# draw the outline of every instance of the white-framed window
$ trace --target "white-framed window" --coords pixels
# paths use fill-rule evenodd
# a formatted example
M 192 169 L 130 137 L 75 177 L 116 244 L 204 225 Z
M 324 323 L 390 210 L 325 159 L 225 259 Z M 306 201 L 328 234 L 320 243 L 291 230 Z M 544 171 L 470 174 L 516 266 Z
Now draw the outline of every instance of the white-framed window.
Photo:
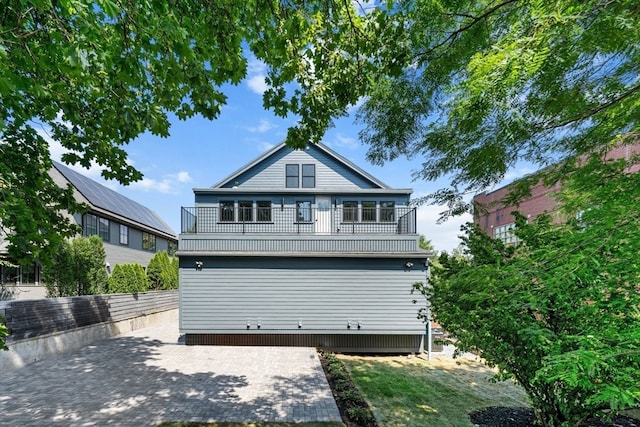
M 234 201 L 220 201 L 219 206 L 219 221 L 224 222 L 231 222 L 235 220 L 234 209 Z
M 272 212 L 271 201 L 257 201 L 256 203 L 257 207 L 256 218 L 258 222 L 272 222 Z
M 354 222 L 358 221 L 358 201 L 343 201 L 343 222 Z
M 494 228 L 493 233 L 495 239 L 499 239 L 503 241 L 503 243 L 508 244 L 513 244 L 518 243 L 518 239 L 513 232 L 515 227 L 515 223 L 511 223 L 500 226 Z
M 238 217 L 240 222 L 253 222 L 253 201 L 239 201 L 238 204 L 239 213 Z
M 376 205 L 376 201 L 362 201 L 362 222 L 376 222 L 377 218 Z
M 380 222 L 395 222 L 395 201 L 380 201 Z
M 311 222 L 311 201 L 296 201 L 296 222 Z

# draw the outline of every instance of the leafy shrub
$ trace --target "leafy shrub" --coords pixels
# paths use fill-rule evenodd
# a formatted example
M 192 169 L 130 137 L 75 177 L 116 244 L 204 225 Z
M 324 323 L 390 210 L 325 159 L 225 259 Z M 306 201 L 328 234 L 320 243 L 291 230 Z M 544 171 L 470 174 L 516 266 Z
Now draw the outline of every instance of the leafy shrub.
M 566 224 L 554 225 L 549 216 L 540 216 L 534 222 L 516 214 L 516 234 L 520 241 L 517 246 L 506 246 L 488 236 L 474 224 L 467 225 L 464 240 L 469 257 L 462 259 L 440 256 L 441 269 L 434 270 L 432 288 L 422 287 L 431 302 L 436 320 L 457 339 L 456 344 L 460 350 L 478 352 L 490 365 L 499 367 L 502 377 L 514 377 L 529 395 L 541 426 L 574 426 L 592 417 L 614 415 L 620 411 L 640 405 L 640 291 L 640 265 L 637 261 L 640 245 L 640 173 L 627 173 L 624 161 L 606 162 L 597 159 L 572 170 L 558 197 L 569 220 Z
M 58 244 L 54 258 L 50 264 L 43 266 L 42 275 L 42 281 L 47 290 L 48 296 L 53 297 L 100 294 L 106 291 L 108 280 L 105 264 L 106 256 L 102 240 L 97 236 L 75 238 L 72 242 L 63 241 Z
M 8 348 L 5 343 L 5 339 L 9 334 L 9 332 L 7 326 L 6 326 L 4 317 L 0 316 L 0 350 L 8 350 Z
M 148 290 L 148 280 L 142 266 L 138 264 L 116 264 L 109 279 L 109 293 L 134 293 L 143 292 Z

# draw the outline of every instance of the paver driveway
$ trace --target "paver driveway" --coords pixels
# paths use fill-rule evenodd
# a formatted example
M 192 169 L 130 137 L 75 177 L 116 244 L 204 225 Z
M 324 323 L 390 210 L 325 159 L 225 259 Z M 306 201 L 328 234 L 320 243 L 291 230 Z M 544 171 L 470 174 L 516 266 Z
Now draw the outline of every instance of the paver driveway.
M 13 372 L 0 374 L 0 422 L 3 426 L 46 425 L 84 425 L 154 426 L 163 421 L 340 421 L 340 416 L 314 348 L 186 346 L 178 342 L 177 322 L 158 327 L 150 327 L 99 342 L 58 358 L 37 362 Z

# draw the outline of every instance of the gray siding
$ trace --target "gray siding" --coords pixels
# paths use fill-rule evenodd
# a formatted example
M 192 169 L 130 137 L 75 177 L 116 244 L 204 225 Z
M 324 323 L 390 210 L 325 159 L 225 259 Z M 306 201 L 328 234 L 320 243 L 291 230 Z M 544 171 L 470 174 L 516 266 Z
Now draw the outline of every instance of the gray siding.
M 243 258 L 180 257 L 180 331 L 188 334 L 217 333 L 241 333 L 367 334 L 416 335 L 424 332 L 424 324 L 416 318 L 418 307 L 412 303 L 413 297 L 410 292 L 413 282 L 425 280 L 424 259 L 412 259 L 414 266 L 410 271 L 405 268 L 406 259 L 249 257 Z M 195 269 L 195 260 L 203 261 L 202 272 Z
M 382 238 L 374 236 L 358 235 L 334 235 L 330 236 L 312 235 L 296 235 L 286 236 L 280 235 L 250 234 L 246 235 L 194 234 L 181 234 L 179 246 L 181 252 L 275 252 L 273 253 L 284 252 L 361 253 L 402 253 L 419 251 L 418 236 L 412 235 L 389 235 Z
M 336 160 L 315 148 L 311 146 L 305 150 L 292 150 L 288 148 L 284 148 L 254 167 L 237 177 L 237 179 L 223 186 L 223 188 L 230 188 L 235 186 L 242 188 L 285 189 L 285 165 L 289 163 L 296 164 L 316 164 L 316 188 L 339 188 L 352 189 L 375 188 L 379 187 Z

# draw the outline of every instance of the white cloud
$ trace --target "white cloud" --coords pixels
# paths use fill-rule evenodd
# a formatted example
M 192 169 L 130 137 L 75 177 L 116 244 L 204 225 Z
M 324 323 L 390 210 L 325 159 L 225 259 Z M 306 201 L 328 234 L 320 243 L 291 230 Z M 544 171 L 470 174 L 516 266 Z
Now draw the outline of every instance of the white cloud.
M 451 218 L 441 224 L 437 224 L 441 212 L 447 209 L 443 206 L 422 205 L 417 209 L 417 223 L 418 233 L 424 235 L 434 246 L 436 252 L 445 251 L 450 252 L 459 245 L 461 241 L 458 237 L 460 234 L 460 226 L 465 223 L 472 221 L 472 214 L 466 214 Z
M 187 183 L 192 181 L 192 179 L 187 171 L 181 171 L 175 175 L 178 182 L 183 183 Z
M 269 88 L 265 80 L 266 76 L 266 65 L 261 61 L 254 57 L 248 61 L 248 76 L 247 83 L 250 89 L 257 94 L 261 95 Z
M 140 181 L 134 182 L 129 185 L 130 189 L 139 190 L 145 192 L 157 192 L 165 194 L 176 194 L 180 193 L 182 185 L 179 185 L 193 181 L 188 172 L 183 171 L 173 174 L 168 174 L 158 180 L 153 178 L 145 177 Z
M 272 123 L 267 120 L 262 119 L 257 126 L 249 127 L 247 129 L 249 132 L 262 133 L 268 132 L 270 130 L 277 127 L 276 125 Z
M 337 133 L 334 138 L 332 145 L 336 145 L 334 146 L 341 148 L 345 148 L 353 150 L 359 147 L 358 141 L 354 138 L 346 136 L 340 133 Z

